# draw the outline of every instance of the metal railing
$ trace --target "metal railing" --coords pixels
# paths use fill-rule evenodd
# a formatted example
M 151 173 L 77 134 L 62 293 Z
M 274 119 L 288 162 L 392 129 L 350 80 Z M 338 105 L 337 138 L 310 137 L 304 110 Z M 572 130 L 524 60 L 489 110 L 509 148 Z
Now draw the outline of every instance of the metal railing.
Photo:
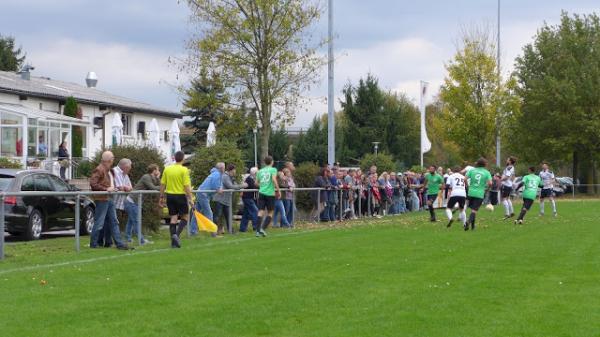
M 139 191 L 121 192 L 88 191 L 54 192 L 35 192 L 31 191 L 5 192 L 0 192 L 0 260 L 4 260 L 5 207 L 4 200 L 8 197 L 43 196 L 63 196 L 75 197 L 75 217 L 74 221 L 75 237 L 75 249 L 78 253 L 81 247 L 80 234 L 81 216 L 80 212 L 82 196 L 106 196 L 129 195 L 138 205 L 136 234 L 138 239 L 138 244 L 142 245 L 142 215 L 144 195 L 158 195 L 159 191 L 137 190 Z M 336 201 L 332 206 L 337 206 L 335 220 L 345 220 L 344 214 L 346 210 L 344 206 L 349 201 L 348 196 L 344 197 L 344 192 L 355 193 L 354 203 L 351 207 L 357 211 L 353 214 L 358 218 L 375 215 L 372 201 L 374 197 L 372 190 L 364 187 L 358 187 L 351 190 L 339 188 L 305 188 L 281 189 L 281 192 L 293 192 L 292 207 L 297 210 L 297 193 L 308 192 L 318 192 L 310 198 L 313 206 L 315 201 L 317 206 L 322 205 L 321 194 L 327 191 L 327 199 L 334 192 Z M 252 192 L 257 193 L 258 189 L 239 189 L 235 190 L 222 190 L 221 193 L 228 193 L 230 207 L 227 215 L 228 219 L 228 232 L 233 234 L 233 207 L 234 193 Z M 410 203 L 414 205 L 417 193 L 411 189 L 409 199 L 401 198 L 405 207 L 401 213 L 421 210 L 422 203 L 418 201 L 417 207 L 407 207 Z M 317 208 L 316 218 L 308 218 L 309 221 L 319 221 L 324 211 Z M 218 193 L 218 190 L 193 190 L 192 193 Z M 573 190 L 573 197 L 577 188 L 587 186 L 577 184 Z M 446 201 L 443 197 L 440 207 L 444 207 Z M 188 236 L 192 227 L 188 224 L 187 229 Z M 384 212 L 378 215 L 388 215 Z M 315 209 L 311 209 L 311 215 Z M 363 202 L 367 203 L 366 208 Z M 598 187 L 600 185 L 592 185 Z
M 81 247 L 80 240 L 80 228 L 81 220 L 80 209 L 82 196 L 107 196 L 111 197 L 119 195 L 129 195 L 134 199 L 137 194 L 137 204 L 138 208 L 136 233 L 138 238 L 138 244 L 142 245 L 142 217 L 143 195 L 158 195 L 159 191 L 141 190 L 136 191 L 124 192 L 88 191 L 56 192 L 19 191 L 17 192 L 0 192 L 0 261 L 5 258 L 4 250 L 5 240 L 5 201 L 6 197 L 49 196 L 64 196 L 75 197 L 75 217 L 74 221 L 75 235 L 75 249 L 78 253 Z M 224 190 L 220 191 L 214 190 L 193 190 L 192 193 L 229 193 L 230 205 L 233 205 L 233 192 L 258 192 L 258 190 L 240 189 L 242 190 Z M 233 233 L 233 220 L 232 207 L 229 207 L 229 212 L 227 215 L 229 219 L 229 233 Z M 311 191 L 318 190 L 317 188 L 298 188 L 293 191 Z M 189 235 L 190 232 L 190 226 L 187 226 Z M 281 189 L 282 192 L 287 190 Z

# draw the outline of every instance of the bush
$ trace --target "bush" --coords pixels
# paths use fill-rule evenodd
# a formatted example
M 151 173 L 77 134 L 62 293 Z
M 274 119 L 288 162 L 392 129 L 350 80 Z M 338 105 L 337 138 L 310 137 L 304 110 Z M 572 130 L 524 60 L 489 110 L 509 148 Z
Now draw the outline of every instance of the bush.
M 83 155 L 83 134 L 82 127 L 78 126 L 72 126 L 72 152 L 71 150 L 72 157 L 77 158 L 81 158 Z
M 360 166 L 363 172 L 368 172 L 370 167 L 374 165 L 377 166 L 377 171 L 380 175 L 383 172 L 396 172 L 397 168 L 392 156 L 384 153 L 379 153 L 378 155 L 372 154 L 367 154 L 362 158 L 360 162 Z
M 0 157 L 0 168 L 11 169 L 20 169 L 23 167 L 22 166 L 21 162 L 11 159 L 4 157 Z
M 422 173 L 426 171 L 428 169 L 419 165 L 413 165 L 410 169 L 411 172 L 418 173 Z
M 320 172 L 320 167 L 312 162 L 305 162 L 298 165 L 294 174 L 294 180 L 297 188 L 305 188 L 314 187 L 315 178 Z M 296 195 L 296 204 L 298 208 L 310 210 L 312 207 L 311 198 L 310 200 L 311 193 L 306 191 L 302 192 L 298 192 Z
M 121 158 L 129 158 L 132 162 L 132 169 L 129 176 L 133 186 L 146 172 L 147 168 L 150 164 L 157 164 L 162 172 L 165 160 L 163 156 L 156 148 L 144 147 L 133 145 L 121 145 L 111 147 L 110 151 L 112 151 L 115 157 L 114 165 L 116 166 Z M 158 195 L 144 195 L 143 199 L 144 201 L 142 209 L 142 226 L 144 230 L 158 231 L 162 218 L 162 210 L 157 207 L 158 203 Z M 91 163 L 91 169 L 95 168 L 101 161 L 101 155 L 104 150 L 99 150 L 95 155 Z M 120 220 L 122 226 L 127 222 Z
M 235 143 L 228 141 L 219 141 L 213 146 L 209 147 L 203 146 L 199 146 L 191 159 L 191 167 L 190 165 L 192 184 L 194 189 L 203 182 L 217 162 L 224 162 L 226 165 L 231 164 L 235 164 L 237 175 L 234 179 L 239 182 L 242 174 L 246 171 L 242 157 L 242 153 L 237 147 Z
M 78 167 L 78 171 L 79 177 L 90 177 L 92 171 L 95 167 L 91 161 L 87 159 L 83 159 L 83 160 L 77 163 Z
M 158 149 L 154 148 L 134 145 L 121 145 L 117 146 L 113 146 L 109 149 L 114 155 L 114 165 L 116 166 L 122 158 L 128 158 L 133 162 L 132 169 L 129 175 L 132 182 L 134 185 L 146 172 L 147 168 L 150 164 L 154 164 L 158 165 L 161 171 L 163 170 L 165 158 Z M 92 161 L 92 170 L 100 163 L 103 150 L 96 152 Z
M 71 152 L 72 157 L 78 158 L 82 157 L 83 137 L 83 132 L 81 126 L 73 126 L 71 134 Z M 64 110 L 64 115 L 75 118 L 82 118 L 78 114 L 78 105 L 76 101 L 73 97 L 68 97 L 65 103 Z

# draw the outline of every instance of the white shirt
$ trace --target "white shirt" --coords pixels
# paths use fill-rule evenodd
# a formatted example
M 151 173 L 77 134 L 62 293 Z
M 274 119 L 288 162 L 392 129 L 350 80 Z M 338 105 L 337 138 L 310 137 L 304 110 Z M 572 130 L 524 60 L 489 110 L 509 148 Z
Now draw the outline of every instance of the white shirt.
M 115 187 L 120 189 L 123 187 L 127 187 L 131 188 L 132 186 L 129 176 L 122 171 L 118 165 L 113 169 L 115 173 L 114 181 Z M 124 195 L 115 195 L 113 199 L 116 208 L 120 210 L 124 210 L 125 206 L 124 205 L 126 198 L 131 202 L 133 202 L 129 196 Z
M 450 187 L 451 191 L 450 197 L 466 197 L 465 181 L 466 181 L 465 177 L 459 173 L 454 173 L 448 177 L 448 179 L 447 183 Z
M 508 166 L 504 169 L 502 178 L 508 177 L 508 179 L 502 181 L 502 185 L 508 187 L 513 187 L 513 185 L 515 177 L 515 173 L 514 166 L 510 165 L 511 166 Z
M 543 183 L 543 189 L 553 189 L 554 185 L 553 184 L 555 177 L 553 172 L 549 170 L 545 170 L 547 171 L 541 171 L 539 175 Z

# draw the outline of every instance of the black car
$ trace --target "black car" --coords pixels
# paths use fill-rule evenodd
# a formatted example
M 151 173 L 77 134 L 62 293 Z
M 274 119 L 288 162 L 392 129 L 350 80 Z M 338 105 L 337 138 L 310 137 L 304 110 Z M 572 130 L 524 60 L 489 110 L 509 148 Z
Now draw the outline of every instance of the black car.
M 19 235 L 28 240 L 40 239 L 42 231 L 74 229 L 76 196 L 48 195 L 41 196 L 8 196 L 4 198 L 5 230 L 12 235 Z M 62 192 L 77 191 L 77 188 L 66 183 L 60 178 L 45 170 L 28 170 L 0 169 L 0 191 L 6 192 L 31 191 L 39 191 L 48 192 L 57 191 Z M 88 196 L 80 196 L 80 234 L 87 234 L 91 232 L 94 222 L 94 214 L 95 204 Z

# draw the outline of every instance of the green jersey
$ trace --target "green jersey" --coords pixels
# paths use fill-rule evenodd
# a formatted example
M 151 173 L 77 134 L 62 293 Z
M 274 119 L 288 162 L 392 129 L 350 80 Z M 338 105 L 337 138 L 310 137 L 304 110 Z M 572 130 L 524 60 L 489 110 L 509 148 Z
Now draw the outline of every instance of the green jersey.
M 522 193 L 523 199 L 535 200 L 537 196 L 538 188 L 542 186 L 542 181 L 540 177 L 534 174 L 530 174 L 522 178 L 522 182 L 524 186 L 523 195 Z
M 427 182 L 427 195 L 436 195 L 439 193 L 441 185 L 443 184 L 443 177 L 440 175 L 436 173 L 432 174 L 428 172 L 428 173 L 425 174 L 425 178 Z
M 492 179 L 490 172 L 486 169 L 481 167 L 477 167 L 468 171 L 466 175 L 468 183 L 468 196 L 476 198 L 483 199 L 485 195 L 485 192 L 488 186 L 488 184 Z
M 277 169 L 270 166 L 266 166 L 259 170 L 257 174 L 257 177 L 259 185 L 259 193 L 268 196 L 275 196 L 275 186 L 273 181 L 273 177 L 277 176 Z

